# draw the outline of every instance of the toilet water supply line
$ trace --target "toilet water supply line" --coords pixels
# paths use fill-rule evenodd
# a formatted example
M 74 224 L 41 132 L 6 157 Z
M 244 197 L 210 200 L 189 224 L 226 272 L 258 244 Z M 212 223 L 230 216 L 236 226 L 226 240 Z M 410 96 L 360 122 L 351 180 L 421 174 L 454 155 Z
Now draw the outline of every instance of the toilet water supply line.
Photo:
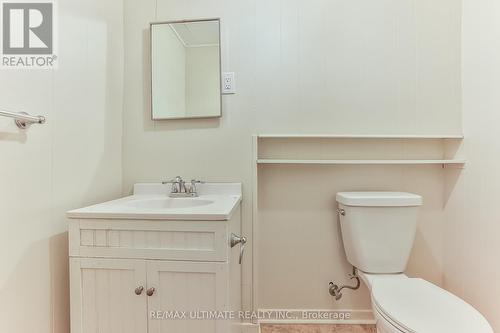
M 357 268 L 353 266 L 352 269 L 352 273 L 348 275 L 350 279 L 350 280 L 355 279 L 356 281 L 356 285 L 352 286 L 346 285 L 340 285 L 340 286 L 331 282 L 329 284 L 329 294 L 334 297 L 336 301 L 340 300 L 342 297 L 342 290 L 345 289 L 358 290 L 361 284 L 361 282 L 359 277 L 357 274 Z M 345 210 L 338 207 L 337 212 L 337 213 L 341 215 L 341 216 L 345 216 Z
M 342 290 L 344 289 L 348 289 L 355 290 L 359 289 L 361 283 L 360 280 L 359 276 L 357 275 L 357 271 L 356 267 L 353 266 L 352 272 L 349 276 L 350 280 L 355 279 L 356 279 L 356 285 L 354 286 L 344 285 L 340 285 L 340 286 L 331 282 L 329 284 L 329 291 L 330 295 L 334 297 L 336 301 L 340 300 L 342 297 Z

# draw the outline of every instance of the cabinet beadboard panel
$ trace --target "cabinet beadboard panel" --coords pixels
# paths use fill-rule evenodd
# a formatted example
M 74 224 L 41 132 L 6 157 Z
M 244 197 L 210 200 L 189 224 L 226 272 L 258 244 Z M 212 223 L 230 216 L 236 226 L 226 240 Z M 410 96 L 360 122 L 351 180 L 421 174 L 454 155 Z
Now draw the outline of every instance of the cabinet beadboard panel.
M 72 238 L 70 252 L 70 256 L 89 257 L 95 257 L 151 259 L 194 260 L 223 262 L 227 260 L 228 253 L 227 246 L 227 224 L 211 221 L 170 221 L 166 223 L 151 220 L 143 221 L 96 220 L 71 220 Z
M 145 249 L 147 248 L 166 249 L 180 249 L 187 250 L 191 249 L 200 250 L 215 250 L 215 232 L 197 232 L 171 231 L 141 231 L 119 230 L 81 230 L 81 246 L 92 247 L 140 248 Z
M 337 324 L 311 324 L 289 325 L 285 325 L 263 324 L 261 327 L 261 333 L 377 333 L 375 325 Z
M 154 287 L 156 291 L 148 300 L 148 311 L 183 311 L 190 315 L 185 319 L 165 320 L 149 318 L 148 333 L 176 332 L 193 333 L 203 332 L 207 333 L 228 332 L 226 327 L 228 323 L 223 320 L 213 320 L 193 319 L 191 314 L 206 311 L 223 311 L 228 308 L 227 300 L 228 292 L 227 265 L 223 263 L 203 262 L 147 261 L 148 288 Z
M 137 260 L 95 259 L 72 258 L 70 262 L 71 286 L 71 297 L 78 305 L 72 306 L 71 332 L 97 333 L 101 332 L 114 333 L 147 333 L 147 299 L 143 295 L 135 295 L 135 289 L 140 286 L 146 287 L 146 263 Z

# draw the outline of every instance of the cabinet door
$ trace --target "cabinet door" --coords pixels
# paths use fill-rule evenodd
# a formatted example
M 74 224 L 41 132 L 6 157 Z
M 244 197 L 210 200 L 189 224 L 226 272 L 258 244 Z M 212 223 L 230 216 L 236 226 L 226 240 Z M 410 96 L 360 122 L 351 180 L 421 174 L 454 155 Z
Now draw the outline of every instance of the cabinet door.
M 222 333 L 227 332 L 228 320 L 216 320 L 190 319 L 195 314 L 202 314 L 202 311 L 228 311 L 228 268 L 226 263 L 204 262 L 184 262 L 180 261 L 160 262 L 147 261 L 148 288 L 155 288 L 154 293 L 148 297 L 149 325 L 149 333 Z M 170 314 L 175 314 L 177 310 L 177 314 L 185 313 L 188 318 L 166 318 Z M 152 313 L 156 313 L 156 318 L 153 317 Z
M 70 258 L 71 300 L 71 333 L 147 333 L 146 261 L 110 259 L 94 259 Z M 144 290 L 140 293 L 136 288 L 143 286 Z

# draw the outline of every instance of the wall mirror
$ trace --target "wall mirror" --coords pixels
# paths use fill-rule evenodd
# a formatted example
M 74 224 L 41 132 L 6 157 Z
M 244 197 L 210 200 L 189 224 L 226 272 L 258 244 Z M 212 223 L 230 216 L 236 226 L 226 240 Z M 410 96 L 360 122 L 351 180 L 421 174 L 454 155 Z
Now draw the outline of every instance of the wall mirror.
M 205 19 L 198 20 L 151 23 L 151 91 L 152 120 L 221 117 L 221 79 L 220 56 L 220 19 Z

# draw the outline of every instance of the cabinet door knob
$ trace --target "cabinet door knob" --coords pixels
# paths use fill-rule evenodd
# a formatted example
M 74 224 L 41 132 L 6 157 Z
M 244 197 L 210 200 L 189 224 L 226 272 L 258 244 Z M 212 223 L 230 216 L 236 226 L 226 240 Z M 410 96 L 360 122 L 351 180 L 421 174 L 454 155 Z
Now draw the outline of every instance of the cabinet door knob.
M 141 295 L 144 289 L 144 287 L 142 286 L 140 286 L 135 289 L 135 294 L 137 295 Z
M 152 296 L 154 294 L 155 290 L 155 289 L 156 288 L 152 287 L 148 289 L 147 290 L 147 296 Z

